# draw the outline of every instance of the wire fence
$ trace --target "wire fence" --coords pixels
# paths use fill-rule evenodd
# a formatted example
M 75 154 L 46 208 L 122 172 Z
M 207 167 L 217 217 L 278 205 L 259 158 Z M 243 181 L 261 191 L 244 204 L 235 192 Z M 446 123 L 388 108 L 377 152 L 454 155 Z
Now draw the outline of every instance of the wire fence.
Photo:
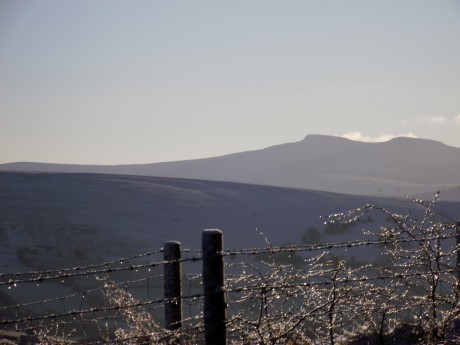
M 218 249 L 207 255 L 203 236 L 203 249 L 181 249 L 178 258 L 168 258 L 164 248 L 89 266 L 26 272 L 1 273 L 0 337 L 13 339 L 18 342 L 52 344 L 171 344 L 221 343 L 250 344 L 351 344 L 358 340 L 382 344 L 389 339 L 403 339 L 398 343 L 440 343 L 444 341 L 460 341 L 460 277 L 459 224 L 436 223 L 431 205 L 427 203 L 425 215 L 416 221 L 407 216 L 400 216 L 371 205 L 342 214 L 334 215 L 328 221 L 349 222 L 373 210 L 391 214 L 392 225 L 367 234 L 368 238 L 364 240 L 240 249 Z M 350 253 L 360 248 L 369 248 L 386 259 L 378 263 L 350 263 Z M 169 277 L 167 270 L 172 265 L 178 269 L 180 290 L 174 294 L 168 293 Z M 214 333 L 219 325 L 223 325 L 223 334 L 208 336 L 211 307 Z M 208 260 L 221 260 L 225 265 L 220 273 L 218 266 L 206 266 Z M 222 275 L 222 288 L 218 284 L 209 288 L 209 281 Z M 179 319 L 171 319 L 171 309 L 180 308 Z M 225 303 L 220 311 L 219 295 Z

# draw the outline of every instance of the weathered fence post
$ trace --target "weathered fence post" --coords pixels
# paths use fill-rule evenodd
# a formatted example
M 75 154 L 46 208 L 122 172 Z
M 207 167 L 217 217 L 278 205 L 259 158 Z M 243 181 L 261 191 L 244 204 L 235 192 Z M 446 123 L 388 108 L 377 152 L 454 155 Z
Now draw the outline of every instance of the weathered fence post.
M 226 305 L 224 292 L 224 274 L 223 245 L 223 233 L 219 230 L 214 229 L 203 231 L 202 241 L 203 259 L 203 272 L 204 304 L 205 345 L 227 345 L 226 334 Z
M 457 254 L 456 262 L 457 278 L 459 282 L 460 280 L 460 222 L 459 220 L 456 224 L 456 236 Z
M 181 269 L 181 246 L 179 242 L 171 241 L 169 242 L 165 242 L 164 247 L 164 260 L 169 262 L 164 264 L 164 297 L 166 301 L 165 304 L 165 327 L 169 330 L 178 330 L 182 328 L 182 303 L 181 298 L 182 294 Z

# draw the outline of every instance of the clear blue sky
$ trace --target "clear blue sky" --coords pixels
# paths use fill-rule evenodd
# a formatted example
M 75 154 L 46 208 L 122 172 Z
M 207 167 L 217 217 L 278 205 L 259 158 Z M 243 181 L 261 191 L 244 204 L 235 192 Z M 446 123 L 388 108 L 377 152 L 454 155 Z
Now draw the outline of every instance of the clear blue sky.
M 0 0 L 0 162 L 29 161 L 93 164 L 143 163 L 215 156 L 301 140 L 307 134 L 345 135 L 363 140 L 381 140 L 392 136 L 407 135 L 437 140 L 460 148 L 460 0 L 318 1 L 204 1 L 30 0 L 26 1 Z

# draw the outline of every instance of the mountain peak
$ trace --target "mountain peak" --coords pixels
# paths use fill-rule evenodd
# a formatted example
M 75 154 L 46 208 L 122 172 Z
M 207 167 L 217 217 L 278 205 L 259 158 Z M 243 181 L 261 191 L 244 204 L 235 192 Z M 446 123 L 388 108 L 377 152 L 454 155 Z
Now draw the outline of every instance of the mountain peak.
M 309 134 L 305 136 L 303 140 L 313 139 L 317 139 L 334 138 L 341 138 L 341 137 L 329 135 L 319 134 Z
M 441 189 L 457 188 L 460 184 L 460 180 L 457 173 L 460 169 L 460 148 L 451 147 L 436 141 L 416 138 L 398 137 L 385 142 L 371 143 L 356 141 L 337 136 L 312 134 L 307 136 L 301 141 L 273 146 L 264 149 L 196 160 L 138 165 L 106 166 L 87 166 L 48 164 L 0 164 L 0 170 L 23 171 L 85 172 L 153 176 L 226 181 L 318 190 L 354 194 L 381 195 L 391 195 L 396 196 L 429 192 Z
M 333 142 L 338 143 L 352 142 L 370 144 L 389 143 L 414 144 L 419 144 L 423 143 L 435 145 L 449 146 L 439 141 L 430 139 L 416 138 L 412 137 L 402 136 L 395 137 L 385 141 L 374 141 L 356 140 L 347 138 L 340 136 L 327 135 L 317 134 L 310 134 L 305 136 L 302 142 L 310 142 L 312 141 L 317 142 L 319 141 L 333 143 Z
M 307 141 L 324 141 L 335 142 L 354 141 L 340 136 L 327 135 L 317 134 L 308 134 L 310 135 L 306 135 L 302 141 L 302 142 Z
M 439 141 L 430 139 L 416 138 L 411 137 L 399 136 L 400 137 L 396 137 L 389 140 L 386 142 L 394 142 L 405 143 L 416 142 L 421 143 L 419 142 L 424 142 L 428 143 L 445 145 L 445 144 Z

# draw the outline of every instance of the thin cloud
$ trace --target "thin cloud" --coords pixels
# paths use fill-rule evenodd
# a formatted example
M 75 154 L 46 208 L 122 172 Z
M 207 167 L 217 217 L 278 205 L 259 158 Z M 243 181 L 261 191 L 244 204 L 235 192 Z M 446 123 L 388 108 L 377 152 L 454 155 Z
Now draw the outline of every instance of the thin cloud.
M 363 135 L 361 132 L 357 131 L 353 132 L 349 132 L 339 136 L 341 137 L 356 141 L 369 142 L 385 142 L 397 137 L 402 137 L 417 138 L 417 136 L 412 132 L 396 135 L 390 134 L 386 134 L 379 136 L 375 136 L 375 137 Z
M 460 124 L 460 114 L 458 114 L 458 115 L 454 117 L 454 122 L 458 124 Z
M 442 124 L 447 122 L 447 118 L 445 117 L 439 116 L 437 117 L 433 117 L 428 119 L 428 122 L 434 124 Z

